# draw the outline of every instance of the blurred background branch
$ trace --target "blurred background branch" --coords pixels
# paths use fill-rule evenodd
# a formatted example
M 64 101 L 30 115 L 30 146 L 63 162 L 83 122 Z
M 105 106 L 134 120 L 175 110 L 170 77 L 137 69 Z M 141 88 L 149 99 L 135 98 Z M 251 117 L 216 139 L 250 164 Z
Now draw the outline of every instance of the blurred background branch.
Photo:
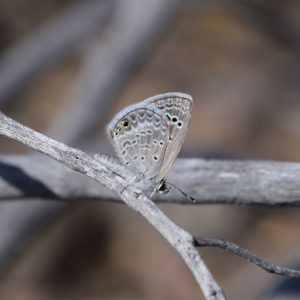
M 299 186 L 300 174 L 300 163 L 265 161 L 212 160 L 196 159 L 178 159 L 167 177 L 168 182 L 175 184 L 197 200 L 196 204 L 229 204 L 275 206 L 300 206 L 300 190 Z M 0 156 L 0 200 L 6 201 L 41 199 L 59 201 L 72 201 L 80 199 L 120 202 L 120 199 L 106 189 L 87 178 L 48 158 L 38 155 L 30 156 Z M 173 187 L 169 193 L 156 196 L 155 201 L 163 203 L 193 204 L 190 199 L 186 198 Z
M 70 52 L 79 47 L 79 42 L 87 41 L 95 32 L 104 27 L 110 18 L 112 13 L 112 7 L 113 1 L 97 0 L 89 0 L 85 1 L 81 1 L 69 7 L 55 16 L 47 22 L 43 24 L 14 45 L 3 54 L 0 59 L 0 106 L 3 107 L 12 102 L 13 98 L 17 94 L 46 67 L 54 63 L 63 60 Z

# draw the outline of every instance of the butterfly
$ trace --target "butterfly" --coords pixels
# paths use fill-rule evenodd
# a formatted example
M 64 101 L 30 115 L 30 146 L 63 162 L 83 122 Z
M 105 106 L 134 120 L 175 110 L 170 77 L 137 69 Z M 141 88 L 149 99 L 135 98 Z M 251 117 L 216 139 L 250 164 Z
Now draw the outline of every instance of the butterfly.
M 106 130 L 121 164 L 127 172 L 134 176 L 136 187 L 145 192 L 152 188 L 156 191 L 165 189 L 165 183 L 164 178 L 173 164 L 180 150 L 186 135 L 191 115 L 193 101 L 191 96 L 187 94 L 175 92 L 156 95 L 146 99 L 138 103 L 128 106 L 115 115 L 111 121 L 107 126 Z

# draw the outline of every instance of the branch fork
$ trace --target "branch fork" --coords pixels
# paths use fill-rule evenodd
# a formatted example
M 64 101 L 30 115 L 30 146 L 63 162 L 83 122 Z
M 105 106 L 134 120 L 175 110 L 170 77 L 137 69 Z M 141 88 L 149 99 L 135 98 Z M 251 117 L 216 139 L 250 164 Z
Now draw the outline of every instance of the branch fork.
M 0 112 L 0 134 L 6 136 L 49 156 L 70 168 L 86 175 L 105 186 L 116 194 L 129 206 L 138 212 L 152 224 L 181 256 L 191 271 L 194 277 L 201 288 L 205 298 L 211 300 L 221 300 L 226 299 L 222 290 L 211 274 L 194 245 L 194 240 L 192 236 L 172 222 L 143 192 L 139 190 L 134 185 L 129 185 L 123 178 L 119 176 L 112 170 L 108 169 L 108 161 L 106 156 L 100 156 L 94 158 L 79 150 L 67 146 L 51 139 L 17 122 Z

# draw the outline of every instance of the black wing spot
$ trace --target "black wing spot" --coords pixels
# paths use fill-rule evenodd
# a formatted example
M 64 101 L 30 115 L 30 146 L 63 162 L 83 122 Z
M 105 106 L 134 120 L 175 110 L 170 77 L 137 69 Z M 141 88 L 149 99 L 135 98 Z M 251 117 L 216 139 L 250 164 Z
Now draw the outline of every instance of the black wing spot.
M 172 122 L 175 123 L 178 121 L 177 117 L 173 116 L 175 117 L 172 117 Z
M 124 119 L 120 122 L 120 126 L 123 128 L 127 128 L 126 129 L 130 127 L 130 123 L 128 119 Z
M 182 127 L 182 122 L 180 120 L 177 124 L 178 127 Z
M 156 156 L 153 156 L 154 161 L 155 160 L 158 160 L 158 156 L 154 155 Z
M 167 113 L 166 112 L 165 117 L 169 120 L 167 121 L 171 121 L 171 116 Z

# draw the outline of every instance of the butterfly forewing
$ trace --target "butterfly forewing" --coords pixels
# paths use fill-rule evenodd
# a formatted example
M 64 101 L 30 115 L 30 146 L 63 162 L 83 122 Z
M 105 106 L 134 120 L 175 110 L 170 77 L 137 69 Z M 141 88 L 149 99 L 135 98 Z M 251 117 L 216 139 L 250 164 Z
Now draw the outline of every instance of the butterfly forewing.
M 145 108 L 139 108 L 131 111 L 124 115 L 115 125 L 112 131 L 111 138 L 112 138 L 114 147 L 123 164 L 133 173 L 137 175 L 145 174 L 149 179 L 149 176 L 155 177 L 158 174 L 164 159 L 169 137 L 169 127 L 163 118 L 152 110 Z
M 186 134 L 188 127 L 189 121 L 191 116 L 192 104 L 192 99 L 189 95 L 178 93 L 168 93 L 148 99 L 148 104 L 145 104 L 146 107 L 153 110 L 163 117 L 167 124 L 169 129 L 169 136 L 168 143 L 163 160 L 160 171 L 156 180 L 161 181 L 167 173 L 174 162 L 180 150 Z

